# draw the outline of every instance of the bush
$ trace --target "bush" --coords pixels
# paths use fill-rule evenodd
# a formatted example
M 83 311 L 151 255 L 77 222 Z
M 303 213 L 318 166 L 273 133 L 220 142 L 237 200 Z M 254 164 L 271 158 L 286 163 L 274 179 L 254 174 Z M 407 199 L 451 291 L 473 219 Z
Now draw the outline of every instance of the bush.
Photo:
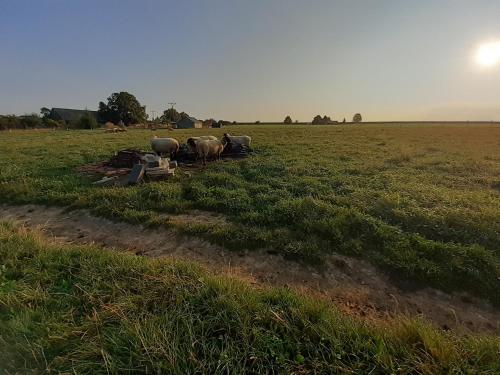
M 20 116 L 20 121 L 21 127 L 25 129 L 41 127 L 43 124 L 42 119 L 36 114 L 30 114 L 32 115 L 28 115 Z
M 44 118 L 43 121 L 44 126 L 48 128 L 59 128 L 64 126 L 64 122 L 60 121 L 58 121 L 48 118 Z
M 80 119 L 78 123 L 78 127 L 84 129 L 94 129 L 98 127 L 98 124 L 94 116 L 93 116 L 88 112 L 86 112 Z
M 0 116 L 0 130 L 7 130 L 11 129 L 20 128 L 20 122 L 19 117 L 18 117 L 14 115 L 4 115 Z

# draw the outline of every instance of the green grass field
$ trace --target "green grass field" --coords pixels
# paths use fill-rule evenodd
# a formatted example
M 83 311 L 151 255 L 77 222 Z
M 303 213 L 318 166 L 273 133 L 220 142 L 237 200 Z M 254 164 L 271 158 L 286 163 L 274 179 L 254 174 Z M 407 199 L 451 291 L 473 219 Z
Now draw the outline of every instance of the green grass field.
M 0 222 L 0 374 L 36 374 L 40 373 L 79 374 L 109 374 L 142 373 L 146 374 L 307 373 L 425 374 L 452 373 L 497 374 L 500 370 L 500 338 L 478 336 L 460 337 L 437 331 L 419 321 L 395 320 L 389 325 L 369 326 L 344 316 L 326 304 L 299 296 L 286 289 L 255 290 L 236 280 L 210 275 L 193 264 L 163 260 L 155 260 L 84 246 L 78 247 L 49 244 L 37 234 Z
M 184 142 L 188 136 L 200 134 L 244 133 L 253 136 L 254 155 L 244 160 L 214 163 L 201 172 L 189 177 L 180 173 L 172 180 L 122 188 L 106 188 L 93 186 L 90 179 L 74 171 L 80 165 L 108 158 L 114 151 L 128 147 L 148 148 L 151 131 L 135 130 L 119 134 L 105 134 L 99 131 L 33 131 L 0 133 L 0 201 L 4 203 L 39 203 L 91 209 L 94 213 L 119 220 L 174 227 L 162 214 L 200 209 L 222 213 L 229 219 L 226 225 L 193 225 L 175 228 L 184 233 L 203 237 L 234 250 L 264 248 L 301 261 L 320 263 L 323 257 L 335 252 L 365 258 L 395 278 L 415 285 L 432 286 L 447 291 L 466 291 L 500 305 L 500 126 L 435 126 L 362 125 L 356 126 L 241 126 L 207 130 L 159 131 L 158 135 L 173 136 Z

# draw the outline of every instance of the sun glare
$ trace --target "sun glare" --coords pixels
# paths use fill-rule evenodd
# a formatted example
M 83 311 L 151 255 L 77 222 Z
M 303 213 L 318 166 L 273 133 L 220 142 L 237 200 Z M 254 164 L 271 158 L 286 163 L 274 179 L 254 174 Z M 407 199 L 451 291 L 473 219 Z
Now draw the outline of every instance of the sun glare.
M 500 62 L 500 42 L 488 42 L 490 43 L 485 43 L 479 46 L 476 55 L 476 60 L 479 65 L 485 67 L 490 67 L 495 65 Z

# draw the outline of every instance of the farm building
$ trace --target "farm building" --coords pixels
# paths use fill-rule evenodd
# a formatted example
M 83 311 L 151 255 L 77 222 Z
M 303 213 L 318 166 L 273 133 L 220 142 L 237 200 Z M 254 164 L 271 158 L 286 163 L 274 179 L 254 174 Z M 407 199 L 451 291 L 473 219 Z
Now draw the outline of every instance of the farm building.
M 63 121 L 67 123 L 67 124 L 76 123 L 80 120 L 85 113 L 88 113 L 96 118 L 97 121 L 99 121 L 98 111 L 82 110 L 75 109 L 57 108 L 52 108 L 50 112 L 49 118 L 56 121 Z
M 179 129 L 196 128 L 202 128 L 203 126 L 203 122 L 193 117 L 184 117 L 175 124 L 175 128 Z

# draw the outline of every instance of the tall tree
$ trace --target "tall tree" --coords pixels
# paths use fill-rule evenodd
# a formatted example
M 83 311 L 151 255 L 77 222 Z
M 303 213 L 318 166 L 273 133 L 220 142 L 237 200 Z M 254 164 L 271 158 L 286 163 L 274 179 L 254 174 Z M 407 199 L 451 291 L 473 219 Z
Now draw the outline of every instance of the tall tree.
M 180 120 L 181 118 L 180 114 L 174 109 L 176 108 L 168 108 L 168 109 L 164 111 L 162 116 L 160 118 L 162 122 L 176 122 Z
M 356 113 L 353 117 L 353 121 L 354 123 L 358 123 L 362 122 L 362 117 L 360 113 Z
M 120 92 L 118 93 L 113 93 L 107 100 L 107 105 L 103 102 L 99 102 L 99 116 L 104 121 L 110 121 L 116 124 L 121 121 L 127 126 L 131 124 L 144 122 L 147 119 L 146 108 L 139 103 L 135 96 L 127 92 Z
M 42 118 L 47 119 L 45 118 L 49 118 L 51 110 L 50 109 L 46 107 L 42 107 L 40 110 L 40 112 L 42 116 Z
M 284 124 L 292 124 L 292 122 L 293 122 L 291 117 L 289 116 L 290 115 L 286 116 L 284 120 Z

